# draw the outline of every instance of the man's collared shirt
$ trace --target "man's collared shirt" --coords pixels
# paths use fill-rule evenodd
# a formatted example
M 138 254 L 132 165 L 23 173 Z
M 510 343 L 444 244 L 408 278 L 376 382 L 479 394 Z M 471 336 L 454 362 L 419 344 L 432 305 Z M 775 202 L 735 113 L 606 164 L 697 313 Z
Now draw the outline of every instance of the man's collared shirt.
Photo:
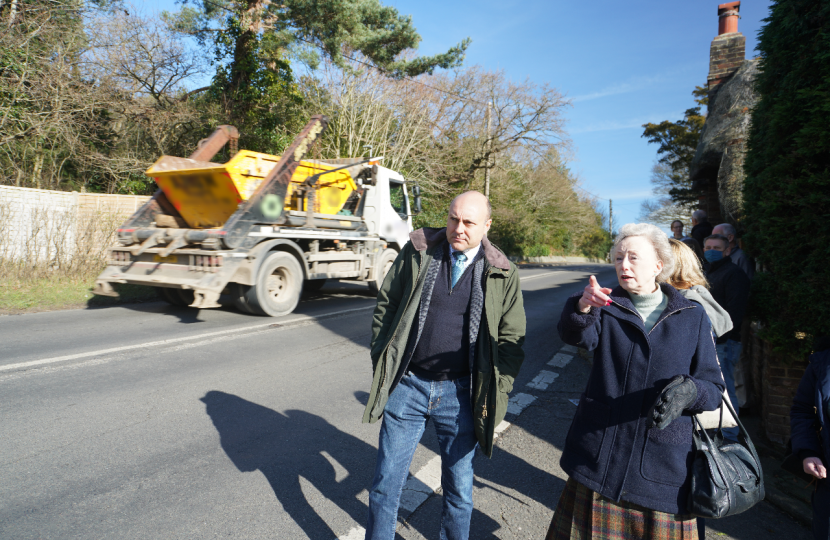
M 481 244 L 478 245 L 465 251 L 461 251 L 468 258 L 462 264 L 462 274 L 466 269 L 475 259 L 480 249 Z M 451 266 L 455 264 L 456 261 L 455 254 L 459 252 L 459 251 L 454 249 L 450 243 Z

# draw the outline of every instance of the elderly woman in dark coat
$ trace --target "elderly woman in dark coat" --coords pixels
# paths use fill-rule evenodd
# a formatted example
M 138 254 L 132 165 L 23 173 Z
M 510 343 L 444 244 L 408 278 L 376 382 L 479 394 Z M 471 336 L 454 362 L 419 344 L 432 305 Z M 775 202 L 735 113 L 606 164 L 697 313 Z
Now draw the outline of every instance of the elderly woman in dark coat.
M 583 291 L 567 300 L 558 327 L 562 341 L 594 352 L 594 365 L 568 434 L 560 464 L 570 476 L 554 514 L 547 539 L 698 539 L 697 522 L 687 511 L 693 448 L 693 414 L 719 407 L 724 384 L 717 360 L 710 323 L 703 308 L 664 282 L 671 273 L 674 260 L 668 239 L 656 226 L 630 223 L 621 229 L 612 250 L 619 286 L 613 289 L 601 287 L 593 275 Z

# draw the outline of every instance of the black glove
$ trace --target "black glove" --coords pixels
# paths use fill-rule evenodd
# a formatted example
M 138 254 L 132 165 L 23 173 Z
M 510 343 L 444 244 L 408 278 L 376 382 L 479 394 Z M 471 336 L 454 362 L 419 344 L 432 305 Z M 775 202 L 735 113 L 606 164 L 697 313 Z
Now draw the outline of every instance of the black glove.
M 696 401 L 697 397 L 697 388 L 692 380 L 683 375 L 677 375 L 666 385 L 649 412 L 650 427 L 656 427 L 660 429 L 666 428 L 669 424 L 680 416 L 684 410 Z

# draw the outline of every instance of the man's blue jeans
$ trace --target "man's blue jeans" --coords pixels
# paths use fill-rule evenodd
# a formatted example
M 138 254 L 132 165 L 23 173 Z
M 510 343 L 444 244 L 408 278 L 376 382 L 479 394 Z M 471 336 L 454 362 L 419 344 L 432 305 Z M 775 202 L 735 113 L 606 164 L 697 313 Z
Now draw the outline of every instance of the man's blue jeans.
M 366 540 L 393 540 L 395 535 L 399 502 L 413 456 L 428 421 L 432 420 L 436 430 L 441 453 L 443 502 L 440 540 L 464 540 L 468 539 L 472 509 L 473 467 L 472 462 L 477 444 L 472 415 L 470 377 L 451 381 L 434 381 L 423 379 L 408 372 L 401 380 L 391 395 L 385 408 L 379 438 L 379 447 L 374 479 L 369 496 L 369 512 Z
M 715 345 L 722 372 L 726 385 L 727 394 L 734 408 L 738 413 L 739 404 L 736 393 L 734 372 L 741 355 L 742 345 L 740 341 L 728 340 L 724 343 Z M 738 427 L 723 429 L 724 436 L 728 439 L 737 441 L 739 430 Z

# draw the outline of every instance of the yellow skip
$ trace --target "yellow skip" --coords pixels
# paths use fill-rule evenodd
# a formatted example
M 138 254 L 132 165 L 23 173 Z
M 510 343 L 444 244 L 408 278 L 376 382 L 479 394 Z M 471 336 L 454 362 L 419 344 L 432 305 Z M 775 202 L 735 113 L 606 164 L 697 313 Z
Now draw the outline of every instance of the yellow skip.
M 169 156 L 163 156 L 146 171 L 147 176 L 152 177 L 191 228 L 220 228 L 237 209 L 240 203 L 251 197 L 271 170 L 277 165 L 280 157 L 241 149 L 231 160 L 224 164 L 219 164 Z M 315 187 L 314 212 L 325 214 L 337 214 L 357 187 L 349 173 L 345 169 L 320 177 Z M 292 178 L 286 196 L 285 209 L 306 211 L 305 204 L 297 189 L 309 176 L 332 169 L 337 166 L 307 161 L 301 161 Z

